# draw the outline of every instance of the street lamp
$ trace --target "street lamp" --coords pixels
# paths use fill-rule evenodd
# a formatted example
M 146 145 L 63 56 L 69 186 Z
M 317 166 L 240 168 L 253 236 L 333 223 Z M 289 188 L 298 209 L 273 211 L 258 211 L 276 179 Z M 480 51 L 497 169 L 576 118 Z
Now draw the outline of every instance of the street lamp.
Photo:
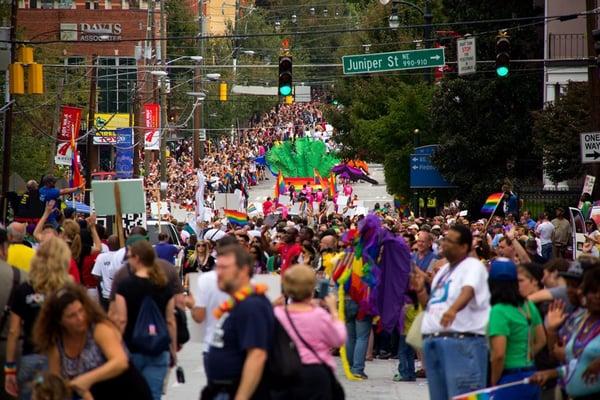
M 326 7 L 323 11 L 323 13 L 324 17 L 328 17 L 328 10 Z
M 295 14 L 294 13 L 291 17 L 291 22 L 294 24 L 298 23 L 297 22 L 297 15 Z
M 313 7 L 312 6 L 309 10 L 309 11 L 312 17 L 313 16 L 315 15 L 315 8 Z

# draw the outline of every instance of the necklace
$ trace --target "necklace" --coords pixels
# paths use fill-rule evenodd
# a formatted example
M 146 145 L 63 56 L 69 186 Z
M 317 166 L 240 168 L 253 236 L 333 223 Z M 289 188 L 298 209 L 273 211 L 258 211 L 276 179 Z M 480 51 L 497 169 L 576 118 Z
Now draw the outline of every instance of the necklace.
M 229 299 L 225 301 L 217 308 L 213 310 L 213 314 L 216 319 L 220 319 L 225 313 L 229 313 L 235 306 L 243 301 L 252 295 L 263 295 L 266 293 L 268 288 L 266 284 L 260 284 L 253 285 L 248 285 L 243 287 L 233 294 Z
M 573 353 L 575 358 L 579 358 L 579 357 L 587 345 L 595 338 L 600 334 L 600 320 L 590 321 L 590 314 L 581 323 L 573 342 Z

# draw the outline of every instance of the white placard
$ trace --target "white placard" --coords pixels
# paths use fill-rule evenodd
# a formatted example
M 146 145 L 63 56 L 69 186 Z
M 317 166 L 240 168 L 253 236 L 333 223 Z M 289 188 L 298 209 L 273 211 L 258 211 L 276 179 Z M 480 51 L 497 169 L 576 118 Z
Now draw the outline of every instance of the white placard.
M 150 203 L 151 215 L 154 217 L 158 217 L 159 213 L 158 203 L 156 202 L 152 202 Z M 168 206 L 166 202 L 161 202 L 160 205 L 160 213 L 161 215 L 165 215 L 169 214 L 169 211 Z
M 290 204 L 290 200 L 289 196 L 285 195 L 280 195 L 278 199 L 278 203 L 284 205 L 284 206 L 288 206 Z
M 458 70 L 458 75 L 464 75 L 471 74 L 476 72 L 476 41 L 474 37 L 468 37 L 470 38 L 461 39 L 457 40 L 457 48 Z
M 336 204 L 343 207 L 347 206 L 349 197 L 347 196 L 339 195 L 337 198 Z

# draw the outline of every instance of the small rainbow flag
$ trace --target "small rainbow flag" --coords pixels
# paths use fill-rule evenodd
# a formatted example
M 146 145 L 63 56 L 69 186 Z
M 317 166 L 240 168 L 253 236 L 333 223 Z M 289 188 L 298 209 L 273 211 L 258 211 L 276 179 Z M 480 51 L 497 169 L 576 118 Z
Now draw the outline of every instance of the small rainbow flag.
M 249 214 L 257 211 L 256 206 L 252 203 L 250 203 L 247 208 L 248 215 Z
M 225 216 L 228 220 L 230 224 L 240 226 L 245 226 L 248 222 L 248 217 L 246 213 L 234 210 L 230 210 L 226 209 L 224 210 Z
M 282 196 L 285 192 L 286 186 L 281 172 L 278 173 L 276 184 L 275 187 L 275 197 L 277 200 L 281 194 Z
M 481 213 L 484 214 L 493 214 L 495 211 L 503 196 L 503 193 L 499 192 L 501 193 L 495 193 L 490 195 L 481 209 Z
M 453 397 L 453 400 L 486 400 L 490 399 L 490 393 L 475 393 L 477 394 L 473 394 L 465 395 L 461 397 L 457 396 Z
M 490 387 L 475 391 L 459 395 L 453 396 L 451 400 L 488 400 L 493 397 L 490 395 L 499 390 L 521 385 L 526 385 L 530 384 L 529 378 L 524 378 L 524 379 L 495 386 Z

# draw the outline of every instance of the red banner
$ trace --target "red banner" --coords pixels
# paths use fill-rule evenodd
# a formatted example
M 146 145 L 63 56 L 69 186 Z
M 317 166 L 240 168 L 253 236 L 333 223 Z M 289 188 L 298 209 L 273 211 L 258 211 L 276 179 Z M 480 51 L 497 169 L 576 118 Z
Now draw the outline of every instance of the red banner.
M 160 150 L 160 108 L 159 104 L 154 103 L 144 104 L 144 120 L 146 129 L 144 134 L 145 139 L 144 150 Z
M 72 141 L 71 135 L 74 133 L 75 135 L 75 140 L 78 138 L 81 121 L 82 109 L 80 108 L 68 106 L 61 106 L 61 113 L 60 128 L 57 137 L 57 141 Z

